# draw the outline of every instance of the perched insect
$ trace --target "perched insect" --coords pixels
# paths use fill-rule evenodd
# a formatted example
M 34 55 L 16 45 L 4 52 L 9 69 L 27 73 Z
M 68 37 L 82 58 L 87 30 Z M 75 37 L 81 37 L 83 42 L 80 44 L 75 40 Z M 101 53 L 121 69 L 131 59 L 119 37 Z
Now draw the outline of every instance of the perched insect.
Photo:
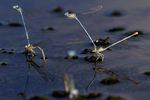
M 12 7 L 20 13 L 24 28 L 26 36 L 27 41 L 27 45 L 25 45 L 25 52 L 24 52 L 26 59 L 28 67 L 28 72 L 26 81 L 25 86 L 23 92 L 24 93 L 19 93 L 23 95 L 21 96 L 24 96 L 26 91 L 27 85 L 29 80 L 30 70 L 31 66 L 35 68 L 36 70 L 41 76 L 44 80 L 49 81 L 53 80 L 53 77 L 52 76 L 43 65 L 46 61 L 46 59 L 44 51 L 41 47 L 32 45 L 30 42 L 28 31 L 26 25 L 23 14 L 23 11 L 21 7 L 17 5 L 16 5 Z M 36 53 L 35 49 L 39 49 L 41 53 L 42 57 L 42 62 L 45 62 L 41 64 L 37 64 L 34 60 L 35 56 L 36 56 Z
M 88 32 L 79 19 L 76 14 L 77 13 L 70 12 L 66 12 L 65 15 L 66 16 L 71 19 L 75 19 L 80 25 L 82 27 L 86 34 L 89 38 L 93 45 L 94 49 L 92 51 L 95 55 L 96 56 L 96 60 L 102 59 L 100 60 L 103 61 L 104 59 L 104 55 L 101 53 L 104 51 L 122 42 L 134 36 L 140 34 L 137 32 L 133 33 L 133 34 L 118 41 L 114 43 L 109 46 L 104 48 L 102 47 L 98 48 L 94 42 L 92 38 Z
M 36 53 L 34 49 L 38 48 L 41 52 L 44 63 L 46 60 L 45 59 L 45 55 L 44 51 L 41 47 L 32 45 L 30 42 L 29 35 L 26 25 L 23 14 L 23 10 L 22 9 L 19 5 L 12 6 L 14 7 L 12 8 L 16 9 L 16 11 L 18 11 L 20 13 L 21 17 L 23 23 L 26 36 L 27 41 L 27 45 L 25 45 L 25 52 L 30 53 L 31 53 L 32 56 L 35 56 L 35 52 Z

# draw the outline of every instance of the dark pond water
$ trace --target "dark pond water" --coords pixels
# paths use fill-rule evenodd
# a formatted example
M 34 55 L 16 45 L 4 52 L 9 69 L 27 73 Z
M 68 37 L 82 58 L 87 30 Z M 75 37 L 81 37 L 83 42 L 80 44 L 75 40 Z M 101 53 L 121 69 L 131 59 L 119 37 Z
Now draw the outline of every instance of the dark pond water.
M 39 44 L 44 50 L 48 59 L 45 65 L 46 72 L 50 78 L 54 78 L 54 81 L 46 81 L 42 78 L 40 73 L 32 66 L 30 70 L 29 79 L 26 90 L 26 98 L 29 99 L 35 96 L 46 96 L 52 100 L 59 100 L 51 95 L 53 91 L 64 90 L 63 77 L 65 72 L 74 77 L 73 78 L 77 89 L 83 94 L 94 92 L 99 92 L 103 94 L 103 96 L 90 100 L 123 100 L 121 99 L 111 99 L 107 97 L 111 95 L 119 96 L 127 100 L 149 100 L 150 96 L 150 78 L 149 74 L 144 75 L 143 73 L 150 71 L 150 61 L 149 57 L 150 53 L 149 48 L 150 28 L 150 2 L 147 0 L 19 0 L 0 0 L 0 73 L 0 100 L 22 100 L 23 98 L 17 93 L 23 92 L 28 71 L 25 56 L 21 52 L 23 53 L 26 40 L 20 16 L 11 6 L 18 4 L 23 8 L 24 15 L 28 30 L 29 30 L 30 40 L 33 44 Z M 82 58 L 74 60 L 63 59 L 70 50 L 74 50 L 78 55 L 85 56 L 80 53 L 85 49 L 93 48 L 92 47 L 91 43 L 84 32 L 75 20 L 71 20 L 64 16 L 64 12 L 69 10 L 76 12 L 78 17 L 87 29 L 94 40 L 101 38 L 102 39 L 109 37 L 109 42 L 113 43 L 127 36 L 125 33 L 132 31 L 140 31 L 144 34 L 132 38 L 104 52 L 105 57 L 104 62 L 98 64 L 99 67 L 102 67 L 114 72 L 121 77 L 119 83 L 111 85 L 103 84 L 102 80 L 109 76 L 103 72 L 98 73 L 94 81 L 87 91 L 85 89 L 93 77 L 94 73 L 93 68 L 95 64 L 87 62 Z M 138 81 L 138 86 L 123 78 L 126 76 L 131 79 Z M 61 98 L 60 100 L 65 100 L 68 98 Z M 38 55 L 36 61 L 39 62 Z M 101 5 L 104 8 L 100 9 Z

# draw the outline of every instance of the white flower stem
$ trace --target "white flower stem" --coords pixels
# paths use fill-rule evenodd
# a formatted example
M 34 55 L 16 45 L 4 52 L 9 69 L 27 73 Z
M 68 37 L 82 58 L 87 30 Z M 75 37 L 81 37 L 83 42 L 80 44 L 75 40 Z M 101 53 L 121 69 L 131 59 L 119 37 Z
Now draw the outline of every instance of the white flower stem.
M 93 45 L 95 50 L 97 49 L 97 47 L 94 42 L 92 38 L 86 29 L 81 22 L 76 16 L 75 18 L 80 25 L 83 29 L 91 41 Z

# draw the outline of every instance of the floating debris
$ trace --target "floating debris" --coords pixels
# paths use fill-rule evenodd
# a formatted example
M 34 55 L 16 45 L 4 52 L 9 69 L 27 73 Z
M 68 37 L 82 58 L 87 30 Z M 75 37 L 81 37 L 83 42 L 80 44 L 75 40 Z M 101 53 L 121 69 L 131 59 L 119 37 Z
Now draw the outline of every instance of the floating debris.
M 52 31 L 56 30 L 52 27 L 45 27 L 47 28 L 43 28 L 40 30 L 45 31 Z
M 110 14 L 110 16 L 115 17 L 120 17 L 124 15 L 121 11 L 115 10 L 116 11 L 112 11 Z
M 149 76 L 150 76 L 150 71 L 147 71 L 143 73 L 144 75 Z
M 90 49 L 85 49 L 80 53 L 83 54 L 92 54 L 93 52 L 92 51 L 94 50 Z
M 111 95 L 107 97 L 106 100 L 126 100 L 126 99 L 120 96 L 115 96 Z
M 107 37 L 103 39 L 98 39 L 95 41 L 94 42 L 96 46 L 103 46 L 105 47 L 111 44 L 107 41 L 111 38 L 109 37 Z
M 6 49 L 2 48 L 0 49 L 0 53 L 8 53 Z
M 87 56 L 84 58 L 86 62 L 87 61 L 92 63 L 101 62 L 103 61 L 101 57 L 98 58 L 95 54 L 95 56 L 93 55 L 91 56 Z
M 121 27 L 115 27 L 110 29 L 109 28 L 108 32 L 116 32 L 125 31 L 125 28 Z
M 65 91 L 60 91 L 62 90 L 58 91 L 53 91 L 52 96 L 56 98 L 62 98 L 70 96 L 69 95 L 69 93 Z
M 0 26 L 4 26 L 3 25 L 0 21 Z
M 3 48 L 3 50 L 1 47 L 0 52 L 1 53 L 14 54 L 15 53 L 15 49 L 12 49 L 8 50 Z
M 13 27 L 22 27 L 23 25 L 21 23 L 17 22 L 11 22 L 7 24 L 8 26 Z
M 32 97 L 28 100 L 51 100 L 47 97 L 43 96 L 35 96 L 33 97 Z
M 136 32 L 138 32 L 138 34 L 134 36 L 138 36 L 143 34 L 143 32 L 141 31 L 130 31 L 126 33 L 124 33 L 124 35 L 129 36 L 135 33 Z
M 102 67 L 97 67 L 96 65 L 93 69 L 94 71 L 98 73 L 99 72 L 105 72 L 106 70 L 106 69 Z
M 25 96 L 25 93 L 21 92 L 16 95 Z
M 26 97 L 26 93 L 24 92 L 19 92 L 21 93 L 17 93 L 17 95 L 22 97 L 23 100 L 24 100 L 28 99 Z
M 16 50 L 15 49 L 11 49 L 6 52 L 9 54 L 15 54 Z
M 60 6 L 59 6 L 55 8 L 51 11 L 57 13 L 61 13 L 65 10 Z
M 101 93 L 93 92 L 91 93 L 90 93 L 86 95 L 85 96 L 86 99 L 94 99 L 102 96 L 102 94 Z
M 71 100 L 82 100 L 93 99 L 101 97 L 103 95 L 101 93 L 94 92 L 84 95 L 77 95 L 79 96 L 75 99 L 68 99 Z M 54 91 L 52 94 L 53 97 L 58 98 L 65 98 L 69 96 L 69 93 L 65 91 Z
M 0 62 L 1 67 L 2 66 L 4 66 L 8 65 L 8 62 Z
M 102 84 L 107 85 L 113 85 L 121 82 L 119 80 L 117 77 L 113 76 L 110 76 L 106 78 L 101 81 Z

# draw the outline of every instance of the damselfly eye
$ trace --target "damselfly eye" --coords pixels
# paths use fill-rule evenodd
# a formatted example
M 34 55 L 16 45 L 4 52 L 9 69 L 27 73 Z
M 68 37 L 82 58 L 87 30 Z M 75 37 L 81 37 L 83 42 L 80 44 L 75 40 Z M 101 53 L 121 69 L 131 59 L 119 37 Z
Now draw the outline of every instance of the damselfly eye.
M 66 12 L 64 15 L 71 19 L 75 19 L 76 18 L 76 14 L 72 12 Z
M 12 7 L 15 9 L 18 9 L 19 7 L 20 6 L 16 5 Z
M 19 12 L 23 11 L 22 10 L 22 8 L 18 5 L 13 6 L 14 10 L 15 9 Z

